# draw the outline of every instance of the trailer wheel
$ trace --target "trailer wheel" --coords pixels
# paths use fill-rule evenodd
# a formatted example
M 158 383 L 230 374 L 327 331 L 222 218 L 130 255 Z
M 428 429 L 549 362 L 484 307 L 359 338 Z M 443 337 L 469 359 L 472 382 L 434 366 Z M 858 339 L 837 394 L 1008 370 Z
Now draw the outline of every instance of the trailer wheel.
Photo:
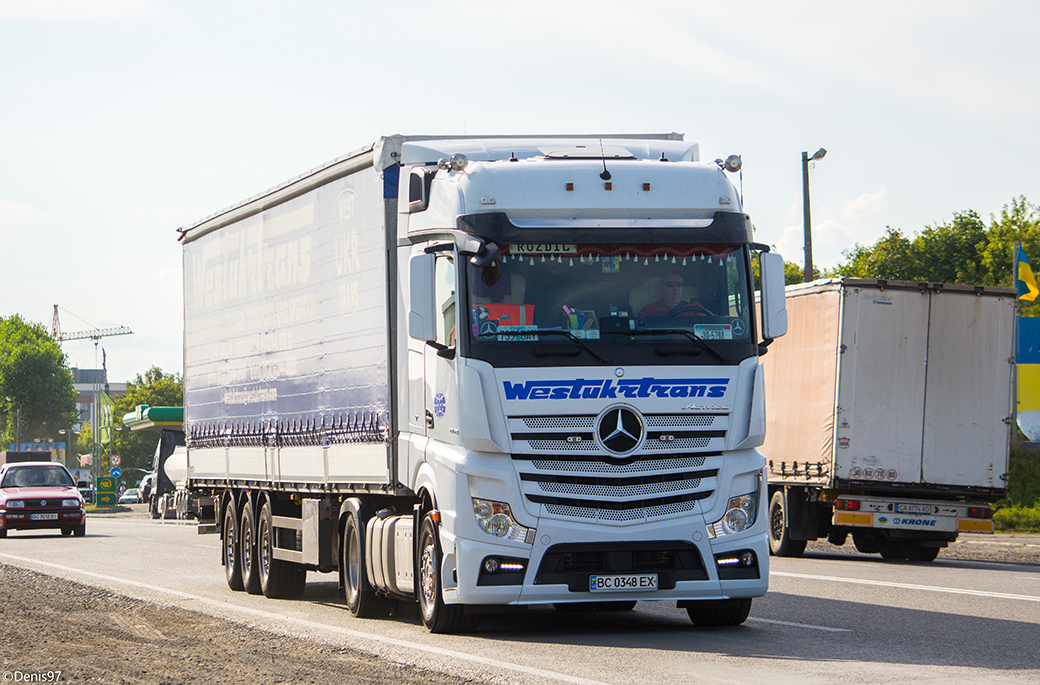
M 225 509 L 222 531 L 224 554 L 224 561 L 227 584 L 232 591 L 240 591 L 244 589 L 241 566 L 241 558 L 237 550 L 238 541 L 237 528 L 237 519 L 233 500 L 229 502 Z
M 911 561 L 920 562 L 933 562 L 939 554 L 940 548 L 936 546 L 925 546 L 919 542 L 906 542 L 904 545 L 904 551 L 907 559 Z
M 852 534 L 854 545 L 857 551 L 864 554 L 870 554 L 880 552 L 882 548 L 882 540 L 875 533 L 868 531 L 854 531 Z
M 238 533 L 242 583 L 245 590 L 250 594 L 260 594 L 261 591 L 257 555 L 257 548 L 255 540 L 255 519 L 252 502 L 247 497 L 243 506 Z
M 424 518 L 421 526 L 418 550 L 420 556 L 418 561 L 419 603 L 424 624 L 433 633 L 456 633 L 472 631 L 476 626 L 476 617 L 466 614 L 463 605 L 448 605 L 443 602 L 442 590 L 441 567 L 443 560 L 437 525 L 429 512 Z
M 273 552 L 276 532 L 274 528 L 270 502 L 266 502 L 260 510 L 257 540 L 257 556 L 261 590 L 265 597 L 273 599 L 295 598 L 302 595 L 306 585 L 306 567 L 284 560 L 274 558 Z
M 802 555 L 806 546 L 806 540 L 793 540 L 790 536 L 790 529 L 785 494 L 783 490 L 778 490 L 773 495 L 770 501 L 769 512 L 769 541 L 770 551 L 774 556 L 789 557 L 797 557 Z
M 893 540 L 888 540 L 882 539 L 879 544 L 879 551 L 883 559 L 888 560 L 902 560 L 907 558 L 907 553 L 906 548 L 909 543 Z
M 686 607 L 689 618 L 695 625 L 703 627 L 715 627 L 736 626 L 745 622 L 749 615 L 752 602 L 752 598 L 741 598 L 732 600 L 692 602 Z

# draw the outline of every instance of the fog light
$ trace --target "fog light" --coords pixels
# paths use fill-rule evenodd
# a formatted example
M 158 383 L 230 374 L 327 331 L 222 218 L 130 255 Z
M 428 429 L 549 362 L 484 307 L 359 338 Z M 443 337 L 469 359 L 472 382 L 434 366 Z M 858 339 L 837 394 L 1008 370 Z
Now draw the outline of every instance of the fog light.
M 739 558 L 741 566 L 750 567 L 754 565 L 755 561 L 755 556 L 753 552 L 745 550 L 745 551 L 741 553 Z
M 484 560 L 484 568 L 486 572 L 491 573 L 496 573 L 499 569 L 499 562 L 495 557 L 490 557 Z

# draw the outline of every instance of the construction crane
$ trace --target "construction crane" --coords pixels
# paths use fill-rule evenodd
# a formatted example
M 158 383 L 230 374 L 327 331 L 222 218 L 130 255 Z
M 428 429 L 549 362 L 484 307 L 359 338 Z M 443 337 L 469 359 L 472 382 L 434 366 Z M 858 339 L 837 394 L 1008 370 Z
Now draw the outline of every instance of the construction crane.
M 133 334 L 132 330 L 124 326 L 114 328 L 98 329 L 68 333 L 63 333 L 60 328 L 58 306 L 56 303 L 54 307 L 52 323 L 52 333 L 54 338 L 59 342 L 70 340 L 85 339 L 89 339 L 93 340 L 96 348 L 101 337 L 120 335 Z

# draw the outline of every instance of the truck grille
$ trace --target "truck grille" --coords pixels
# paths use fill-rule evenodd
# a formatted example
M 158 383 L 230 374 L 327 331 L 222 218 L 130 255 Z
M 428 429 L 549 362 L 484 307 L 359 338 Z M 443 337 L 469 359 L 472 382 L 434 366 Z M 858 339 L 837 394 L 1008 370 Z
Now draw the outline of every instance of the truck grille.
M 526 500 L 541 506 L 544 516 L 610 523 L 621 525 L 685 513 L 696 509 L 700 501 L 711 497 L 715 491 L 729 417 L 724 415 L 645 415 L 646 437 L 631 453 L 620 456 L 607 451 L 595 437 L 596 416 L 532 417 L 511 418 L 509 422 L 513 446 L 513 460 Z

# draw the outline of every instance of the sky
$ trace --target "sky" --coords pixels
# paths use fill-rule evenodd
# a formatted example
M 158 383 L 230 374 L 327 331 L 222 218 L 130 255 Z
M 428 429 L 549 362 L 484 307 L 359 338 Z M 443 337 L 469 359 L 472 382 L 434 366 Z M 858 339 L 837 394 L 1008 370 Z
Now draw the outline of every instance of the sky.
M 742 155 L 741 190 L 759 242 L 774 245 L 788 261 L 803 261 L 801 152 L 827 149 L 810 174 L 814 264 L 833 268 L 857 244 L 870 245 L 890 226 L 911 235 L 971 208 L 987 220 L 1019 195 L 1040 203 L 1040 56 L 1040 4 L 1026 1 L 827 2 L 748 0 L 738 3 L 663 0 L 634 3 L 614 0 L 440 1 L 0 0 L 0 298 L 0 317 L 16 314 L 50 328 L 55 303 L 63 332 L 126 326 L 134 334 L 63 342 L 71 366 L 99 368 L 103 349 L 111 382 L 132 380 L 153 366 L 178 374 L 182 367 L 181 249 L 175 230 L 389 134 L 569 134 L 679 132 L 700 145 L 701 159 Z

